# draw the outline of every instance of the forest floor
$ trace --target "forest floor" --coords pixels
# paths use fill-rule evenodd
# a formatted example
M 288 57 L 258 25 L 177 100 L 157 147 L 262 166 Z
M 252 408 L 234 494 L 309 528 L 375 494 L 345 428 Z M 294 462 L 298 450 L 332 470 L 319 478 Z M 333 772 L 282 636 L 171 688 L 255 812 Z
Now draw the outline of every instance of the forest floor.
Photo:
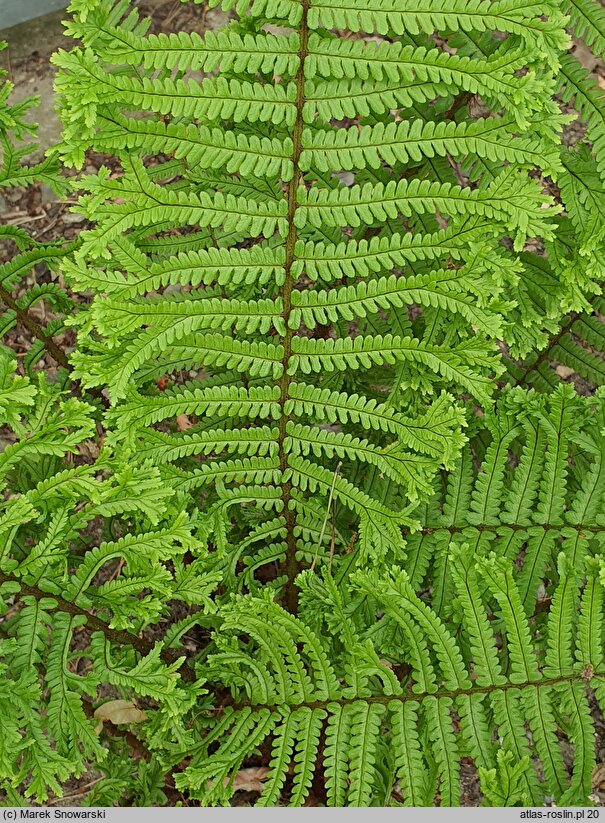
M 44 150 L 60 139 L 60 123 L 54 108 L 53 84 L 55 71 L 49 57 L 59 48 L 68 50 L 74 43 L 63 35 L 62 21 L 67 16 L 65 12 L 55 12 L 38 19 L 0 32 L 0 40 L 7 40 L 10 47 L 0 54 L 0 68 L 6 71 L 15 88 L 12 100 L 16 102 L 32 95 L 40 97 L 40 105 L 32 111 L 32 120 L 40 124 L 36 142 L 41 146 L 33 156 L 40 157 Z M 8 223 L 25 228 L 36 241 L 47 243 L 61 239 L 71 240 L 87 225 L 85 218 L 69 210 L 76 201 L 75 195 L 60 200 L 48 186 L 37 184 L 21 190 L 13 189 L 0 192 L 0 225 Z M 152 31 L 207 30 L 217 29 L 226 21 L 226 15 L 219 10 L 202 11 L 198 5 L 184 4 L 179 0 L 136 0 L 135 4 L 143 15 L 152 15 L 154 22 Z M 81 804 L 88 793 L 103 776 L 98 772 L 90 772 L 67 784 L 65 797 L 50 798 L 46 805 L 64 806 Z M 595 713 L 597 744 L 597 766 L 593 774 L 594 803 L 605 807 L 605 721 Z M 247 805 L 257 799 L 267 769 L 262 766 L 252 766 L 241 771 L 235 805 Z M 475 806 L 481 803 L 477 775 L 472 763 L 463 761 L 461 771 L 462 794 L 461 801 L 464 806 Z M 600 87 L 605 89 L 605 64 L 596 58 L 582 45 L 576 45 L 575 55 L 592 74 Z M 31 342 L 24 329 L 17 329 L 6 340 L 18 356 L 30 350 Z M 568 369 L 560 378 L 574 383 L 581 394 L 591 393 L 592 387 Z M 42 264 L 30 273 L 28 286 L 53 278 Z M 90 154 L 86 172 L 94 174 L 101 164 L 111 165 L 110 158 Z M 565 135 L 565 142 L 572 145 L 581 134 L 581 129 L 571 124 Z M 50 319 L 43 304 L 39 303 L 32 311 L 41 313 L 37 318 L 43 325 Z M 49 358 L 39 366 L 51 372 L 56 368 L 54 362 Z M 0 247 L 0 264 L 10 257 L 10 252 Z M 64 347 L 69 352 L 70 341 L 63 339 Z M 316 805 L 312 796 L 306 805 Z M 0 806 L 3 805 L 3 794 L 0 789 Z

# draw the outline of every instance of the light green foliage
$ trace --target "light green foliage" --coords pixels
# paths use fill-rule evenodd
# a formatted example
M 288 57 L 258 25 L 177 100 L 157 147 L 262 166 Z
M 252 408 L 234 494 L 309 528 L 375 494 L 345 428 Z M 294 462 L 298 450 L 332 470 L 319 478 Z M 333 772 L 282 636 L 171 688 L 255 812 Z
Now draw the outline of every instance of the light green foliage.
M 221 628 L 214 637 L 215 650 L 202 670 L 209 683 L 229 686 L 234 701 L 217 722 L 201 725 L 191 760 L 175 781 L 205 805 L 225 803 L 232 794 L 232 782 L 241 764 L 264 740 L 271 743 L 271 768 L 260 803 L 274 805 L 288 774 L 294 774 L 290 805 L 299 805 L 308 793 L 316 766 L 319 727 L 325 730 L 323 772 L 329 805 L 385 805 L 393 802 L 389 795 L 395 786 L 405 805 L 433 805 L 437 790 L 443 806 L 460 805 L 459 760 L 470 756 L 479 768 L 484 795 L 489 805 L 542 804 L 549 795 L 562 805 L 582 804 L 591 790 L 594 727 L 583 677 L 594 687 L 604 676 L 601 633 L 595 658 L 584 644 L 588 609 L 599 622 L 602 618 L 602 594 L 593 601 L 598 563 L 587 564 L 588 581 L 583 589 L 580 574 L 571 574 L 562 552 L 559 557 L 559 580 L 553 584 L 553 609 L 541 628 L 523 616 L 513 562 L 492 552 L 478 553 L 463 543 L 450 552 L 452 591 L 457 612 L 454 631 L 415 592 L 408 575 L 401 570 L 355 572 L 345 590 L 352 606 L 344 611 L 333 577 L 305 572 L 300 579 L 304 620 L 293 617 L 266 597 L 238 597 L 221 610 Z M 575 750 L 575 761 L 568 775 L 557 729 L 566 728 Z M 392 664 L 405 665 L 403 678 L 395 675 Z M 562 638 L 557 631 L 562 619 L 569 628 Z M 186 754 L 176 751 L 172 763 Z M 494 744 L 495 728 L 501 748 Z M 531 747 L 525 726 L 531 730 Z
M 302 591 L 300 617 L 295 618 L 266 596 L 236 598 L 220 610 L 221 625 L 214 637 L 214 650 L 201 670 L 208 683 L 229 686 L 234 704 L 199 733 L 199 744 L 177 782 L 205 804 L 225 803 L 231 793 L 231 781 L 245 758 L 264 740 L 272 742 L 271 771 L 261 803 L 277 801 L 272 787 L 281 787 L 292 769 L 308 787 L 316 769 L 317 723 L 324 722 L 325 737 L 323 766 L 328 805 L 388 805 L 393 787 L 406 805 L 432 805 L 438 790 L 443 806 L 460 804 L 459 760 L 469 756 L 478 768 L 487 805 L 542 805 L 549 796 L 560 805 L 584 804 L 591 789 L 594 729 L 586 686 L 603 700 L 603 559 L 601 555 L 605 410 L 602 397 L 581 400 L 566 386 L 549 398 L 516 390 L 502 400 L 497 413 L 485 422 L 429 508 L 421 533 L 409 535 L 403 565 L 382 571 L 358 571 L 345 578 L 304 572 L 298 579 Z M 565 729 L 575 757 L 568 772 L 558 730 Z M 431 595 L 417 596 L 416 591 L 430 591 L 423 578 L 437 586 Z M 472 456 L 484 455 L 480 470 L 473 469 Z M 293 793 L 290 804 L 299 805 L 300 793 Z
M 603 385 L 605 378 L 602 359 L 598 354 L 604 350 L 605 330 L 603 324 L 602 285 L 605 280 L 605 240 L 601 217 L 605 193 L 605 103 L 602 90 L 572 53 L 561 56 L 561 67 L 558 81 L 562 101 L 573 107 L 586 133 L 574 146 L 561 152 L 564 173 L 558 177 L 565 215 L 560 218 L 555 240 L 547 244 L 547 260 L 536 255 L 522 255 L 529 274 L 527 295 L 548 313 L 556 283 L 562 278 L 572 287 L 569 296 L 562 303 L 568 314 L 549 328 L 553 335 L 540 341 L 539 351 L 530 352 L 521 368 L 517 363 L 508 363 L 512 381 L 547 391 L 557 385 L 558 377 L 549 366 L 553 361 L 597 385 Z M 605 57 L 605 12 L 598 0 L 572 0 L 561 4 L 562 11 L 569 15 L 571 30 L 578 39 L 583 39 L 598 59 Z
M 183 658 L 166 663 L 171 657 L 163 643 L 144 642 L 138 632 L 161 618 L 170 599 L 213 610 L 209 597 L 218 579 L 202 570 L 187 584 L 180 559 L 187 550 L 199 554 L 202 549 L 184 512 L 178 515 L 172 491 L 161 483 L 157 469 L 147 465 L 137 470 L 101 454 L 97 460 L 63 469 L 65 455 L 77 455 L 95 429 L 89 405 L 63 396 L 58 386 L 51 389 L 41 377 L 37 386 L 13 374 L 14 361 L 2 351 L 2 422 L 10 424 L 11 433 L 1 454 L 1 484 L 12 492 L 0 506 L 0 587 L 3 597 L 2 637 L 0 647 L 2 662 L 0 774 L 14 789 L 26 781 L 25 796 L 44 801 L 50 791 L 61 794 L 61 783 L 71 774 L 80 775 L 90 761 L 102 761 L 107 753 L 96 733 L 91 700 L 101 684 L 111 684 L 124 693 L 153 698 L 159 705 L 187 697 L 177 673 Z M 121 575 L 105 574 L 105 582 L 97 582 L 99 574 L 117 567 Z
M 129 0 L 72 0 L 67 32 L 79 45 L 54 55 L 63 140 L 39 168 L 20 170 L 21 150 L 5 149 L 5 177 L 24 183 L 54 175 L 55 159 L 81 170 L 90 149 L 114 160 L 73 182 L 88 226 L 71 247 L 36 247 L 17 233 L 22 254 L 2 266 L 11 289 L 38 259 L 55 261 L 81 306 L 66 322 L 78 341 L 52 384 L 0 351 L 0 413 L 3 417 L 0 522 L 0 727 L 0 779 L 9 802 L 60 794 L 66 781 L 93 766 L 104 775 L 85 799 L 87 804 L 168 805 L 187 800 L 210 806 L 232 803 L 240 770 L 252 762 L 266 765 L 258 805 L 414 806 L 461 803 L 461 767 L 473 763 L 484 805 L 584 805 L 590 801 L 596 707 L 605 708 L 603 647 L 605 394 L 582 397 L 560 382 L 550 363 L 568 364 L 594 384 L 602 383 L 605 144 L 603 96 L 570 53 L 569 26 L 598 52 L 603 46 L 603 15 L 593 1 L 449 0 L 350 0 L 214 0 L 189 6 L 193 22 L 217 6 L 230 15 L 220 31 L 155 32 Z M 106 699 L 124 700 L 137 713 L 126 736 L 96 726 L 94 711 Z M 66 292 L 48 287 L 19 297 L 21 313 L 42 296 L 68 312 Z M 586 141 L 563 147 L 572 104 L 587 128 Z M 20 112 L 0 103 L 0 117 L 18 138 Z M 4 330 L 23 316 L 14 308 Z
M 563 551 L 570 567 L 580 574 L 587 557 L 600 554 L 603 535 L 601 508 L 604 494 L 603 479 L 605 452 L 603 410 L 600 392 L 596 400 L 578 397 L 568 385 L 548 397 L 514 390 L 500 401 L 498 415 L 488 415 L 482 424 L 481 437 L 476 448 L 463 450 L 456 467 L 425 508 L 420 531 L 409 535 L 407 542 L 408 557 L 404 565 L 414 586 L 420 589 L 427 573 L 433 581 L 432 605 L 440 615 L 451 615 L 453 583 L 449 568 L 451 548 L 464 540 L 478 553 L 494 552 L 513 561 L 523 552 L 523 563 L 517 574 L 522 606 L 528 615 L 532 614 L 547 571 L 556 573 L 554 559 Z M 511 450 L 518 454 L 513 471 L 510 460 Z
M 530 169 L 557 178 L 564 171 L 557 144 L 563 119 L 551 99 L 566 38 L 562 13 L 552 6 L 527 10 L 514 3 L 406 11 L 399 3 L 369 5 L 366 11 L 317 2 L 263 2 L 220 4 L 238 13 L 220 32 L 153 34 L 127 2 L 100 1 L 75 11 L 67 31 L 83 45 L 55 56 L 60 111 L 65 127 L 61 152 L 64 162 L 79 166 L 88 147 L 118 156 L 122 173 L 84 176 L 80 209 L 95 223 L 63 270 L 73 285 L 95 293 L 90 312 L 80 317 L 75 374 L 85 387 L 107 387 L 112 401 L 110 441 L 131 448 L 134 462 L 152 459 L 172 487 L 203 497 L 209 539 L 220 548 L 217 566 L 237 572 L 238 564 L 258 566 L 248 532 L 251 523 L 266 536 L 263 520 L 275 524 L 268 562 L 280 561 L 290 589 L 295 562 L 324 554 L 335 540 L 304 502 L 311 496 L 321 510 L 331 493 L 337 509 L 338 555 L 358 532 L 355 562 L 397 560 L 402 549 L 400 525 L 413 523 L 412 506 L 427 496 L 432 475 L 451 462 L 463 442 L 463 408 L 453 399 L 462 392 L 488 405 L 500 367 L 496 339 L 505 339 L 515 353 L 528 353 L 543 335 L 550 313 L 516 305 L 524 265 L 518 253 L 529 236 L 554 241 L 558 208 Z M 452 34 L 502 30 L 508 36 L 488 57 L 450 54 L 425 36 L 440 29 Z M 458 93 L 480 94 L 497 115 L 459 123 L 447 112 Z M 475 159 L 500 166 L 474 186 L 460 183 L 446 158 Z M 238 512 L 238 483 L 280 490 L 260 508 Z M 183 433 L 166 431 L 168 422 L 186 414 L 193 426 Z M 386 39 L 349 39 L 328 31 L 347 28 Z M 556 301 L 572 300 L 570 284 L 559 278 Z M 176 378 L 174 386 L 159 394 L 153 384 L 165 375 Z M 324 410 L 326 391 L 340 408 Z M 514 252 L 501 245 L 503 235 L 513 238 Z M 172 249 L 166 231 L 180 240 Z

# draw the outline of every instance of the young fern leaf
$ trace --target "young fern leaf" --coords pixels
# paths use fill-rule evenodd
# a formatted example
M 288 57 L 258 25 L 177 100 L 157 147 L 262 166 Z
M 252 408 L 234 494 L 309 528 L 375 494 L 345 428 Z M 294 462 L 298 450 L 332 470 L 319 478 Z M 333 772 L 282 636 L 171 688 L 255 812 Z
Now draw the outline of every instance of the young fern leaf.
M 357 10 L 316 0 L 259 0 L 220 4 L 238 15 L 221 31 L 153 35 L 127 2 L 98 1 L 73 10 L 69 31 L 83 46 L 57 55 L 59 104 L 65 126 L 61 151 L 64 162 L 80 165 L 88 147 L 117 156 L 124 172 L 111 177 L 106 169 L 83 179 L 82 210 L 95 224 L 63 271 L 74 283 L 95 293 L 91 310 L 81 319 L 75 374 L 86 387 L 108 387 L 113 405 L 108 417 L 111 443 L 127 443 L 135 460 L 153 459 L 174 489 L 192 494 L 202 487 L 211 507 L 224 486 L 267 482 L 281 487 L 286 549 L 282 568 L 288 604 L 295 607 L 297 553 L 307 549 L 297 530 L 299 495 L 317 494 L 327 502 L 338 458 L 333 531 L 350 536 L 359 531 L 355 563 L 370 555 L 393 562 L 402 553 L 401 524 L 413 522 L 408 502 L 426 499 L 439 465 L 450 465 L 463 440 L 461 412 L 448 395 L 463 392 L 488 405 L 498 365 L 495 338 L 508 335 L 504 313 L 514 305 L 517 255 L 498 248 L 498 238 L 510 233 L 519 251 L 526 237 L 554 238 L 556 207 L 526 169 L 557 175 L 563 169 L 553 143 L 560 125 L 549 99 L 566 39 L 559 10 L 507 2 L 407 12 L 399 3 L 369 3 Z M 491 55 L 471 58 L 405 39 L 442 30 L 466 32 L 504 31 L 506 39 Z M 446 168 L 436 173 L 433 157 L 480 157 L 506 166 L 476 187 L 455 183 Z M 504 114 L 461 125 L 447 119 L 443 110 L 462 91 L 481 95 Z M 232 515 L 215 540 L 228 543 L 224 568 L 237 569 L 238 546 L 246 537 Z M 184 370 L 204 377 L 161 396 L 152 381 Z M 186 435 L 157 436 L 151 426 L 195 415 Z M 393 490 L 387 497 L 366 487 L 360 466 L 369 464 Z M 333 28 L 381 36 L 367 41 L 334 35 Z M 438 98 L 413 120 L 397 112 Z M 179 239 L 177 252 L 160 236 L 168 229 Z M 290 29 L 285 35 L 266 31 L 265 20 Z M 337 404 L 333 411 L 317 412 L 329 395 Z M 382 389 L 396 378 L 399 388 L 397 398 Z M 344 275 L 354 283 L 324 288 Z M 336 564 L 347 543 L 332 547 Z M 331 433 L 322 429 L 322 418 L 338 428 Z M 346 117 L 354 120 L 343 130 L 337 120 Z M 543 318 L 536 315 L 527 324 L 537 327 Z M 227 459 L 226 448 L 243 456 Z

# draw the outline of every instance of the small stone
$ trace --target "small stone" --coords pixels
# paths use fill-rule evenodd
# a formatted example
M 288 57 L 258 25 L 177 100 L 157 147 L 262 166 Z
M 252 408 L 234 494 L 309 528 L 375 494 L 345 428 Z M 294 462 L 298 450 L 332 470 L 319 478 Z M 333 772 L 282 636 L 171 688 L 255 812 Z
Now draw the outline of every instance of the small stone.
M 292 29 L 271 24 L 264 24 L 263 29 L 268 33 L 277 36 L 288 36 L 292 33 Z
M 63 217 L 63 222 L 68 225 L 76 225 L 84 222 L 86 219 L 84 215 L 71 213 L 66 213 Z
M 355 181 L 354 175 L 350 172 L 340 172 L 335 176 L 345 185 L 349 187 L 353 185 Z
M 218 30 L 229 22 L 229 15 L 219 9 L 212 9 L 207 11 L 205 21 L 205 28 L 208 30 Z
M 47 184 L 42 184 L 40 189 L 41 201 L 43 203 L 52 203 L 57 199 L 55 194 L 51 188 Z

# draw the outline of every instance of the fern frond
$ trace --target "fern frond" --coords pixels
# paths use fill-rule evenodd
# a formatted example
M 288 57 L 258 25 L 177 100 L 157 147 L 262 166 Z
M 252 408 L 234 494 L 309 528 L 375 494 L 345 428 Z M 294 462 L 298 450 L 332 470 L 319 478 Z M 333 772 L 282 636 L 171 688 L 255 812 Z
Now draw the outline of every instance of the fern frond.
M 605 13 L 602 7 L 592 0 L 569 0 L 564 7 L 565 12 L 570 16 L 572 26 L 575 33 L 578 37 L 585 41 L 588 46 L 593 48 L 596 53 L 602 55 L 605 51 Z
M 489 4 L 481 0 L 455 3 L 449 2 L 438 5 L 431 3 L 420 4 L 413 10 L 401 10 L 396 2 L 380 0 L 365 0 L 360 7 L 354 6 L 347 0 L 314 0 L 309 15 L 310 28 L 338 28 L 387 35 L 392 32 L 399 35 L 406 32 L 415 36 L 421 32 L 429 34 L 436 30 L 488 31 L 495 30 L 517 34 L 529 40 L 536 46 L 548 44 L 558 49 L 565 47 L 566 42 L 560 33 L 561 18 L 554 5 L 548 7 L 549 20 L 543 20 L 544 4 L 513 2 L 506 0 Z
M 563 92 L 563 98 L 565 102 L 573 101 L 574 106 L 578 109 L 588 130 L 588 136 L 591 141 L 597 160 L 599 173 L 603 176 L 605 169 L 605 109 L 602 104 L 603 92 L 593 84 L 585 70 L 572 55 L 563 55 L 561 62 L 560 80 Z
M 303 150 L 299 165 L 304 171 L 314 167 L 321 171 L 335 171 L 381 167 L 382 163 L 393 165 L 398 162 L 421 161 L 424 157 L 447 156 L 457 157 L 472 154 L 502 163 L 507 162 L 518 166 L 537 165 L 553 176 L 560 168 L 559 153 L 555 147 L 542 144 L 536 137 L 515 137 L 519 127 L 514 120 L 490 118 L 467 123 L 438 122 L 418 120 L 384 124 L 347 129 L 319 131 L 304 130 L 302 140 Z
M 177 785 L 194 792 L 204 803 L 216 802 L 217 778 L 225 779 L 239 767 L 240 723 L 255 742 L 271 739 L 272 770 L 266 796 L 261 795 L 260 804 L 275 805 L 293 757 L 302 718 L 315 711 L 318 725 L 308 729 L 306 746 L 314 752 L 319 724 L 325 724 L 326 752 L 322 767 L 309 758 L 304 769 L 323 772 L 330 805 L 367 805 L 375 795 L 377 758 L 384 735 L 394 754 L 384 766 L 399 777 L 406 803 L 431 804 L 437 788 L 430 780 L 419 741 L 426 738 L 438 772 L 438 790 L 451 806 L 460 802 L 459 763 L 466 740 L 473 741 L 473 755 L 485 770 L 503 768 L 493 746 L 476 741 L 491 714 L 518 769 L 519 790 L 536 800 L 545 793 L 576 802 L 591 789 L 585 778 L 589 762 L 585 757 L 588 730 L 592 727 L 581 673 L 553 674 L 542 682 L 535 655 L 537 639 L 526 624 L 508 622 L 509 605 L 519 598 L 509 565 L 492 557 L 476 563 L 466 549 L 453 555 L 458 593 L 468 592 L 466 571 L 470 572 L 473 597 L 465 596 L 461 632 L 470 631 L 472 656 L 469 660 L 466 644 L 459 644 L 431 608 L 416 597 L 405 573 L 394 570 L 389 574 L 356 572 L 353 583 L 382 615 L 381 624 L 398 622 L 406 634 L 406 653 L 415 668 L 413 680 L 390 695 L 380 690 L 377 680 L 357 691 L 339 684 L 309 627 L 265 598 L 240 597 L 224 608 L 222 629 L 215 634 L 215 649 L 204 670 L 208 680 L 230 688 L 235 705 L 228 708 L 224 717 L 194 750 L 191 764 L 177 776 Z M 476 585 L 485 575 L 506 618 L 504 638 L 514 666 L 505 676 L 491 623 L 486 618 L 484 597 Z M 556 740 L 558 716 L 564 716 L 576 749 L 571 776 L 565 767 Z M 543 772 L 540 781 L 527 753 L 526 721 L 530 725 Z M 415 661 L 423 666 L 429 679 L 423 681 Z M 345 641 L 346 656 L 354 656 L 356 650 Z M 547 641 L 549 651 L 558 642 L 554 637 Z M 455 727 L 452 713 L 456 712 L 461 728 Z M 309 598 L 314 588 L 306 588 L 307 575 L 303 587 Z M 478 675 L 470 679 L 468 665 Z
M 500 195 L 493 196 L 489 186 L 484 190 L 474 191 L 449 184 L 415 180 L 392 181 L 387 184 L 368 184 L 363 187 L 343 188 L 332 191 L 314 189 L 309 193 L 301 192 L 296 225 L 301 229 L 308 223 L 314 226 L 358 226 L 397 217 L 400 213 L 408 217 L 415 213 L 422 214 L 438 210 L 446 214 L 467 216 L 478 215 L 499 220 L 517 236 L 517 245 L 521 245 L 527 233 L 550 236 L 545 219 L 544 200 L 537 187 L 525 178 L 506 175 L 508 186 L 508 196 L 504 200 Z

